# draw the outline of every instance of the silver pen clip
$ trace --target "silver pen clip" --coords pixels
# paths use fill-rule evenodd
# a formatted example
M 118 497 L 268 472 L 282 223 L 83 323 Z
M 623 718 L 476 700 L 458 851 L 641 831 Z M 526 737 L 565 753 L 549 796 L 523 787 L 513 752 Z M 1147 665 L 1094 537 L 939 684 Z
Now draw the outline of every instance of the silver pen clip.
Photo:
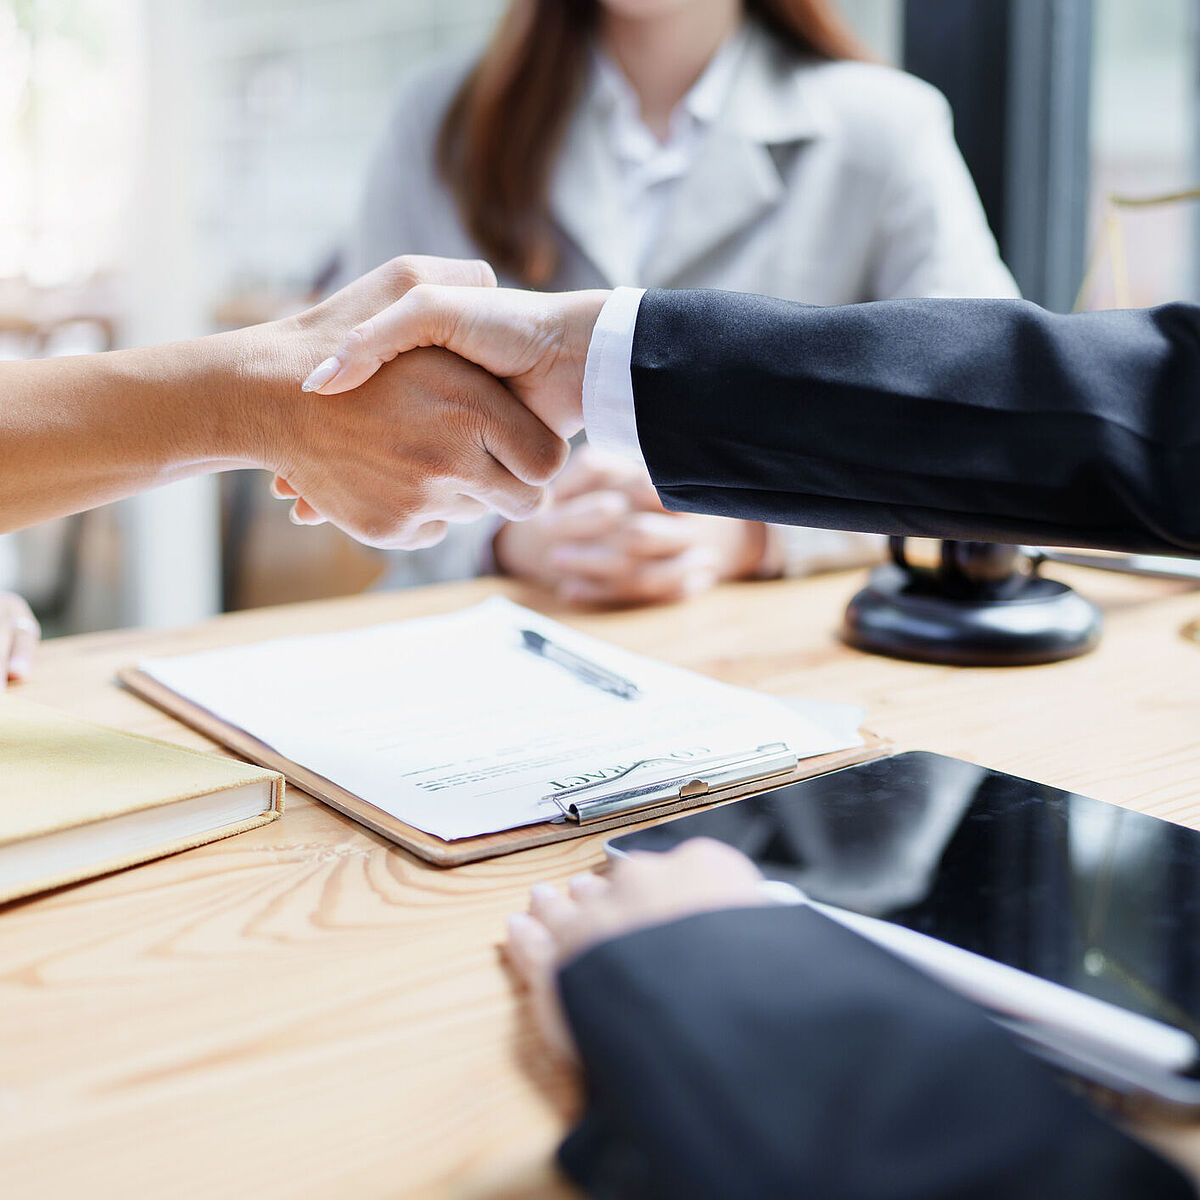
M 585 794 L 605 787 L 648 764 L 676 761 L 668 757 L 640 760 L 616 776 L 552 793 L 542 799 L 554 802 L 567 820 L 583 824 L 672 802 L 706 796 L 734 785 L 752 783 L 790 772 L 797 766 L 797 756 L 783 743 L 772 743 L 758 747 L 753 753 L 718 757 L 691 763 L 685 773 L 677 773 L 636 786 L 591 796 Z

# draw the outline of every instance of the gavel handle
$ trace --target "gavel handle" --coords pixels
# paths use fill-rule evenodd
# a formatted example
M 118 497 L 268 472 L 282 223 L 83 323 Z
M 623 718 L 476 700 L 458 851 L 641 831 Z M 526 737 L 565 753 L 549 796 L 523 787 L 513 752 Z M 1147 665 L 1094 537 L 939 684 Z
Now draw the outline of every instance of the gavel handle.
M 1180 558 L 1149 555 L 1132 555 L 1095 553 L 1034 547 L 1022 547 L 1023 552 L 1028 554 L 1036 567 L 1046 561 L 1119 573 L 1188 581 L 1200 583 L 1200 559 Z

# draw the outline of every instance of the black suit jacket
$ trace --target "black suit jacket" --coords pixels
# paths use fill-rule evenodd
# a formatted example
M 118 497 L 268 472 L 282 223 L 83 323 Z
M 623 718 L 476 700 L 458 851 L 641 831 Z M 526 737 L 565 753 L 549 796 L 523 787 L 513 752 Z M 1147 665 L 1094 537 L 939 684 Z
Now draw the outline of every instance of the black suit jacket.
M 667 507 L 786 523 L 887 533 L 990 541 L 1084 546 L 1168 554 L 1200 554 L 1200 307 L 1177 303 L 1156 309 L 1059 316 L 1020 301 L 910 300 L 821 309 L 762 297 L 707 291 L 649 291 L 639 311 L 632 364 L 638 433 L 651 475 Z
M 1184 1200 L 1193 1190 L 1175 1170 L 1099 1119 L 972 1005 L 809 908 L 772 906 L 704 914 L 601 944 L 567 967 L 559 978 L 564 1001 L 586 1068 L 588 1112 L 559 1152 L 564 1167 L 595 1197 L 647 1200 L 950 1200 Z

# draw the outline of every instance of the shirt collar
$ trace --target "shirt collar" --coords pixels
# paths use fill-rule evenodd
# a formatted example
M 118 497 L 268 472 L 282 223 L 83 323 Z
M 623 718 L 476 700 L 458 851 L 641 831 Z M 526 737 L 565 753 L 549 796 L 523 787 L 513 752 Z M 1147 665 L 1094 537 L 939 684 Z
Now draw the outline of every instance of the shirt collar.
M 830 119 L 820 80 L 821 63 L 799 59 L 755 20 L 746 20 L 737 33 L 722 46 L 675 111 L 674 126 L 688 129 L 705 128 L 719 123 L 749 139 L 767 145 L 820 136 L 829 128 Z M 620 68 L 598 48 L 593 51 L 588 93 L 595 110 L 612 123 L 622 143 L 633 141 L 661 146 L 641 121 L 637 97 Z M 640 136 L 633 137 L 631 130 L 640 130 Z
M 744 24 L 735 34 L 725 41 L 672 113 L 666 147 L 685 137 L 699 127 L 707 127 L 716 122 L 725 107 L 747 39 L 746 28 Z M 593 49 L 593 66 L 590 86 L 595 100 L 613 123 L 624 149 L 632 151 L 635 145 L 644 150 L 648 139 L 650 146 L 661 145 L 641 120 L 638 97 L 625 74 L 607 53 L 598 47 Z M 638 128 L 643 136 L 632 133 Z
M 758 22 L 751 20 L 746 22 L 741 35 L 743 47 L 730 83 L 720 123 L 742 136 L 763 145 L 781 144 L 822 136 L 832 125 L 823 77 L 827 65 L 820 60 L 800 57 Z
M 747 31 L 744 23 L 736 33 L 724 42 L 681 102 L 683 108 L 696 120 L 704 125 L 710 125 L 716 121 L 725 107 L 747 40 Z

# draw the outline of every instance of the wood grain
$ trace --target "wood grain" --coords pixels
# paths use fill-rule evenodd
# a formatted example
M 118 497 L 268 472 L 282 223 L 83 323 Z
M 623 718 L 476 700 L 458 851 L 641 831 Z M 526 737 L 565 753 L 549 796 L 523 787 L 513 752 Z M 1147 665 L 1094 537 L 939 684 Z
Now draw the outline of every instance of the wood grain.
M 497 951 L 505 914 L 523 906 L 529 884 L 541 878 L 559 880 L 602 861 L 602 837 L 586 837 L 449 870 L 430 867 L 329 809 L 293 791 L 285 818 L 258 831 L 0 911 L 0 1177 L 5 1197 L 130 1196 L 189 1198 L 428 1197 L 480 1200 L 570 1195 L 548 1163 L 576 1100 L 572 1081 L 543 1059 Z M 835 637 L 841 609 L 862 578 L 849 574 L 804 582 L 730 586 L 677 607 L 622 613 L 570 613 L 537 593 L 490 581 L 236 614 L 181 631 L 101 634 L 47 644 L 24 695 L 90 719 L 199 747 L 207 741 L 116 686 L 116 668 L 143 654 L 172 654 L 290 634 L 346 628 L 458 608 L 499 590 L 590 633 L 734 683 L 869 705 L 871 726 L 903 748 L 924 748 L 963 757 L 1200 827 L 1200 648 L 1179 636 L 1184 623 L 1200 616 L 1200 595 L 1172 584 L 1063 571 L 1106 608 L 1108 626 L 1100 650 L 1084 660 L 1038 668 L 963 670 L 873 659 L 846 648 Z M 1155 1130 L 1174 1152 L 1200 1167 L 1200 1134 Z

